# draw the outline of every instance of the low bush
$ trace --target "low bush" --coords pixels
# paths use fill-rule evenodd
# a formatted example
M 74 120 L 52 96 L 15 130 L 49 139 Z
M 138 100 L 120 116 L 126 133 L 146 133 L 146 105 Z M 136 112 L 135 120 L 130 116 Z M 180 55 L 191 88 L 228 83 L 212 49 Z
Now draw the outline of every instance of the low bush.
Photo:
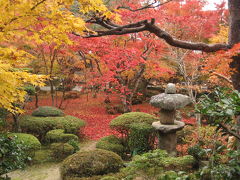
M 172 170 L 173 171 L 167 171 L 163 173 L 160 176 L 159 175 L 157 179 L 160 180 L 177 180 L 175 179 L 184 180 L 196 180 L 198 179 L 195 174 L 189 173 L 187 173 L 183 171 L 176 172 Z
M 101 175 L 118 172 L 121 167 L 123 166 L 123 162 L 120 156 L 113 152 L 100 149 L 95 149 L 97 150 L 87 151 L 80 152 L 82 151 L 80 151 L 70 156 L 64 160 L 60 169 L 63 180 L 78 178 L 88 177 Z
M 39 138 L 41 142 L 43 142 L 46 134 L 48 131 L 56 129 L 64 129 L 65 132 L 77 135 L 79 134 L 80 127 L 81 128 L 85 126 L 85 122 L 82 120 L 72 116 L 56 117 L 36 117 L 27 115 L 20 117 L 19 123 L 22 130 L 24 132 L 28 133 L 33 134 Z
M 79 143 L 79 142 L 72 139 L 71 141 L 70 139 L 67 143 L 71 145 L 74 149 L 74 153 L 80 150 Z
M 179 144 L 183 144 L 188 143 L 184 140 L 188 139 L 190 138 L 188 137 L 192 137 L 192 135 L 195 131 L 196 133 L 196 129 L 195 127 L 186 125 L 182 130 L 176 132 L 177 136 L 177 143 Z M 188 138 L 186 138 L 187 136 Z
M 167 152 L 163 150 L 158 149 L 144 154 L 135 156 L 131 162 L 127 164 L 126 168 L 122 169 L 123 173 L 124 171 L 130 179 L 138 176 L 145 177 L 148 179 L 151 179 L 151 177 L 156 177 L 160 175 L 166 171 L 172 170 L 177 171 L 190 171 L 195 163 L 195 159 L 191 156 L 187 155 L 188 156 L 178 157 L 173 157 L 169 156 Z
M 135 123 L 130 126 L 129 142 L 129 146 L 131 151 L 133 155 L 140 154 L 144 152 L 147 152 L 152 149 L 150 142 L 152 142 L 151 139 L 152 138 L 154 137 L 154 129 L 153 127 L 148 125 L 149 124 L 142 123 L 138 123 L 140 124 Z
M 8 134 L 8 137 L 13 138 L 11 137 L 15 137 L 15 139 L 16 143 L 20 144 L 21 143 L 24 145 L 26 150 L 31 151 L 37 150 L 41 148 L 41 144 L 38 139 L 34 136 L 30 134 L 20 133 L 12 133 Z
M 188 154 L 193 156 L 197 161 L 206 160 L 208 159 L 207 155 L 207 151 L 200 147 L 201 146 L 197 144 L 188 148 Z
M 119 116 L 113 119 L 110 123 L 110 127 L 117 130 L 121 132 L 123 131 L 127 131 L 129 130 L 131 125 L 134 124 L 140 123 L 144 123 L 150 126 L 153 122 L 158 121 L 158 118 L 152 115 L 146 113 L 140 112 L 129 112 L 131 113 L 126 113 Z
M 240 156 L 240 151 L 233 151 L 228 149 L 226 155 L 226 160 L 220 159 L 224 157 L 223 153 L 222 149 L 221 151 L 222 146 L 219 146 L 216 150 L 211 153 L 213 155 L 211 155 L 209 163 L 205 164 L 197 173 L 195 173 L 199 178 L 197 179 L 212 180 L 238 180 L 240 176 L 240 160 L 239 162 Z
M 64 133 L 64 130 L 62 129 L 54 129 L 56 130 L 52 130 L 48 132 L 47 133 L 45 139 L 47 140 L 45 141 L 50 143 L 63 142 L 67 142 L 71 140 L 77 141 L 79 140 L 78 136 L 77 136 L 73 134 L 68 134 Z
M 141 112 L 129 112 L 131 113 L 126 113 L 119 116 L 113 119 L 110 124 L 111 128 L 116 129 L 125 129 L 129 130 L 131 125 L 132 124 L 141 123 L 145 123 L 151 126 L 153 122 L 158 121 L 158 118 L 150 114 L 145 113 Z
M 56 159 L 60 160 L 65 158 L 70 155 L 74 153 L 74 147 L 71 145 L 67 143 L 54 143 L 52 144 L 51 144 L 50 148 L 52 152 L 53 157 Z
M 129 112 L 131 113 L 126 113 L 119 116 L 114 119 L 110 122 L 110 127 L 121 133 L 124 138 L 122 142 L 123 145 L 127 147 L 126 149 L 130 150 L 132 154 L 135 154 L 148 151 L 152 146 L 154 143 L 155 137 L 153 133 L 152 123 L 159 120 L 158 119 L 158 118 L 152 115 L 146 113 L 140 112 Z
M 107 136 L 102 138 L 97 142 L 96 146 L 97 148 L 106 150 L 111 151 L 121 156 L 122 158 L 124 155 L 124 146 L 122 144 L 120 139 L 113 135 L 109 135 L 111 136 Z
M 42 106 L 38 108 L 32 112 L 32 116 L 41 117 L 57 117 L 64 116 L 64 115 L 63 111 L 55 107 L 49 106 Z
M 6 134 L 0 134 L 0 175 L 4 174 L 16 169 L 25 167 L 26 165 L 27 160 L 29 160 L 29 158 L 25 152 L 26 148 L 24 144 L 23 143 L 18 141 L 15 136 L 9 136 Z

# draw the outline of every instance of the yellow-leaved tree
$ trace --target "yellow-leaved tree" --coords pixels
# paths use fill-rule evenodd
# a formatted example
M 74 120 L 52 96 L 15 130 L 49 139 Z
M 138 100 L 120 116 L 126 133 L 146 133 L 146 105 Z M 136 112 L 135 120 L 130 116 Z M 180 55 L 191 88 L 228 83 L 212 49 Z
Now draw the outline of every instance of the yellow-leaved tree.
M 28 65 L 31 60 L 35 59 L 34 55 L 27 52 L 17 46 L 15 40 L 24 38 L 27 41 L 32 42 L 49 44 L 54 43 L 56 47 L 61 46 L 63 42 L 66 44 L 72 44 L 69 34 L 73 32 L 77 32 L 80 34 L 88 31 L 82 18 L 87 13 L 100 13 L 106 16 L 112 16 L 112 12 L 109 12 L 101 0 L 1 0 L 0 3 L 0 79 L 0 108 L 4 108 L 13 113 L 22 113 L 21 109 L 16 107 L 14 104 L 23 102 L 26 94 L 24 90 L 23 85 L 30 84 L 37 86 L 42 86 L 47 77 L 30 73 L 26 71 L 21 70 Z M 75 16 L 71 9 L 73 3 L 78 3 L 79 9 L 79 14 Z M 41 21 L 41 28 L 37 27 Z

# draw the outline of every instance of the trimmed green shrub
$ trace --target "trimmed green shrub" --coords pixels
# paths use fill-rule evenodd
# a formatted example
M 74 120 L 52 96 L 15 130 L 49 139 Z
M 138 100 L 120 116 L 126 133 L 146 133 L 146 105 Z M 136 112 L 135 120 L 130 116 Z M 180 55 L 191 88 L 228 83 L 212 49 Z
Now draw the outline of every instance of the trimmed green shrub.
M 63 159 L 70 155 L 74 153 L 74 147 L 71 145 L 67 143 L 55 143 L 51 144 L 50 148 L 52 152 L 53 157 L 57 159 Z
M 130 148 L 131 153 L 134 155 L 138 153 L 149 151 L 154 143 L 155 138 L 153 133 L 152 135 L 153 130 L 152 125 L 153 122 L 158 121 L 158 118 L 152 115 L 146 113 L 140 112 L 129 112 L 131 113 L 126 113 L 119 116 L 114 119 L 110 122 L 110 127 L 121 133 L 124 138 L 122 144 L 127 147 L 128 152 Z M 140 142 L 140 141 L 144 141 L 145 142 Z M 133 133 L 132 135 L 130 134 Z
M 20 133 L 12 133 L 8 134 L 8 137 L 16 137 L 15 139 L 16 143 L 22 143 L 26 148 L 26 150 L 33 151 L 33 150 L 37 150 L 41 148 L 41 144 L 38 139 L 34 136 L 30 134 Z
M 41 142 L 42 141 L 43 141 L 47 132 L 54 129 L 64 129 L 65 132 L 73 134 L 78 135 L 79 133 L 80 128 L 85 126 L 85 122 L 82 120 L 72 116 L 56 117 L 36 117 L 28 115 L 20 117 L 19 123 L 22 130 L 24 132 L 28 133 L 33 134 L 39 138 Z
M 51 143 L 60 142 L 67 142 L 71 140 L 79 141 L 77 140 L 79 140 L 78 136 L 77 136 L 73 134 L 65 134 L 63 129 L 54 129 L 56 130 L 52 130 L 48 132 L 47 133 L 45 138 L 47 142 Z
M 74 149 L 74 153 L 80 150 L 79 143 L 79 142 L 72 139 L 71 141 L 70 139 L 67 143 L 71 145 Z
M 133 155 L 140 154 L 144 152 L 147 152 L 152 149 L 152 148 L 149 142 L 150 142 L 151 135 L 154 133 L 154 128 L 145 123 L 138 123 L 140 124 L 135 123 L 130 126 L 129 142 L 129 146 L 131 151 Z
M 113 135 L 109 135 L 111 136 L 107 136 L 102 138 L 97 142 L 96 147 L 97 148 L 106 150 L 111 151 L 121 156 L 121 158 L 124 154 L 124 146 L 122 144 L 120 139 Z
M 63 180 L 74 178 L 88 177 L 101 175 L 118 172 L 121 167 L 123 166 L 123 162 L 120 156 L 113 152 L 99 149 L 95 149 L 97 150 L 87 151 L 80 152 L 82 151 L 80 151 L 70 156 L 66 159 L 64 160 L 60 169 Z
M 140 112 L 129 112 L 131 113 L 126 113 L 119 116 L 113 119 L 110 123 L 110 127 L 119 131 L 124 131 L 129 130 L 131 125 L 133 124 L 140 123 L 144 123 L 149 125 L 150 127 L 153 122 L 158 121 L 158 118 L 152 115 L 146 113 Z
M 32 116 L 41 117 L 57 117 L 64 116 L 64 115 L 63 111 L 55 107 L 49 106 L 42 106 L 38 108 L 32 112 Z

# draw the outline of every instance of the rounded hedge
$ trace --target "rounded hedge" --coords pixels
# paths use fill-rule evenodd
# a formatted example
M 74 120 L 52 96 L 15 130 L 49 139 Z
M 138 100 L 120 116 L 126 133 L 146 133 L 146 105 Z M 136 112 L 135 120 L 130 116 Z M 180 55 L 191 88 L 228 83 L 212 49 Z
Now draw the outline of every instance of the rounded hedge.
M 110 127 L 116 129 L 126 129 L 126 130 L 130 129 L 131 125 L 131 124 L 142 123 L 148 124 L 150 127 L 153 122 L 158 121 L 158 118 L 152 115 L 146 113 L 140 112 L 129 112 L 131 113 L 126 113 L 119 116 L 113 119 L 110 123 Z
M 97 148 L 106 150 L 111 151 L 121 156 L 122 157 L 124 153 L 124 146 L 122 144 L 120 139 L 113 135 L 109 135 L 111 136 L 107 136 L 102 138 L 97 142 L 96 147 Z
M 54 129 L 56 130 L 51 130 L 48 132 L 47 133 L 45 137 L 46 141 L 47 142 L 52 143 L 63 142 L 67 142 L 71 140 L 77 141 L 79 140 L 78 136 L 77 136 L 73 134 L 68 134 L 64 133 L 64 129 Z
M 133 155 L 140 154 L 144 152 L 147 152 L 152 149 L 150 142 L 150 138 L 151 136 L 154 132 L 154 128 L 145 123 L 134 123 L 130 126 L 129 141 L 129 146 L 131 151 Z
M 59 117 L 64 116 L 64 115 L 63 111 L 55 107 L 49 106 L 41 106 L 32 112 L 32 116 L 41 117 Z
M 41 148 L 41 144 L 38 139 L 34 136 L 30 134 L 20 133 L 11 133 L 7 135 L 9 136 L 7 137 L 14 137 L 12 136 L 16 137 L 15 140 L 18 143 L 22 143 L 25 147 L 26 145 L 26 150 L 37 150 Z
M 52 144 L 51 144 L 50 148 L 52 152 L 53 157 L 57 159 L 63 159 L 70 155 L 74 153 L 74 147 L 67 143 L 54 143 Z
M 41 141 L 43 141 L 45 136 L 48 131 L 56 129 L 64 129 L 64 132 L 78 135 L 79 131 L 80 128 L 85 126 L 85 122 L 82 120 L 78 118 L 72 116 L 56 117 L 37 117 L 28 115 L 20 117 L 19 123 L 22 130 L 24 132 L 28 133 L 33 134 L 38 137 Z
M 87 151 L 80 152 L 82 151 L 80 151 L 70 156 L 66 159 L 64 160 L 60 169 L 63 180 L 66 180 L 70 178 L 78 178 L 95 176 L 118 172 L 121 167 L 123 167 L 123 162 L 120 156 L 113 152 L 100 149 L 95 149 L 97 150 Z

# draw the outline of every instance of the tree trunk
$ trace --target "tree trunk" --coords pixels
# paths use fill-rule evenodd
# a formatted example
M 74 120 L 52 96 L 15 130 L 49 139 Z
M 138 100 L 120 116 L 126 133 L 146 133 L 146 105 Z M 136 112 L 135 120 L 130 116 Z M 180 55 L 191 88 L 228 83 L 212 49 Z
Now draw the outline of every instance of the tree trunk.
M 232 45 L 236 44 L 240 42 L 240 1 L 238 0 L 229 0 L 228 2 L 230 17 L 229 36 L 229 44 Z M 235 69 L 236 71 L 237 72 L 233 73 L 232 78 L 234 88 L 240 91 L 240 57 L 235 57 L 234 56 L 233 61 L 230 65 L 230 67 Z
M 53 81 L 51 80 L 49 80 L 50 86 L 50 90 L 52 102 L 52 106 L 54 106 L 54 88 Z
M 35 108 L 36 108 L 40 107 L 38 105 L 38 94 L 39 93 L 35 92 Z
M 40 87 L 36 86 L 38 87 L 35 87 L 35 108 L 38 108 L 39 107 L 38 103 L 39 101 L 38 94 L 40 91 Z
M 240 43 L 240 0 L 229 0 L 228 2 L 230 17 L 229 36 L 229 44 L 232 45 L 239 43 Z M 230 67 L 234 69 L 235 71 L 232 76 L 232 80 L 234 88 L 239 91 L 240 91 L 240 56 L 236 56 L 232 58 L 234 59 L 230 65 Z M 239 115 L 236 117 L 237 121 L 237 132 L 239 135 L 240 123 L 240 117 Z M 238 141 L 237 144 L 238 149 L 240 149 L 240 141 Z
M 232 45 L 233 45 L 240 42 L 240 1 L 238 0 L 230 0 L 228 1 L 230 17 L 229 36 L 229 44 Z
M 236 44 L 240 42 L 240 1 L 238 0 L 229 0 L 228 2 L 230 17 L 229 36 L 229 44 L 232 45 Z M 232 78 L 234 88 L 240 91 L 240 57 L 235 57 L 234 56 L 233 61 L 230 65 L 230 67 L 235 69 L 236 71 L 237 72 L 233 73 Z
M 128 98 L 129 99 L 128 95 L 123 95 L 121 99 L 122 105 L 123 105 L 123 109 L 124 113 L 127 113 L 132 111 L 131 107 L 129 103 L 129 102 Z
M 65 85 L 65 80 L 63 80 L 62 85 L 63 90 L 62 93 L 62 97 L 59 105 L 58 108 L 61 109 L 64 101 L 65 99 L 66 88 Z
M 13 125 L 13 131 L 17 133 L 18 132 L 20 131 L 19 120 L 19 114 L 12 114 L 14 122 Z

